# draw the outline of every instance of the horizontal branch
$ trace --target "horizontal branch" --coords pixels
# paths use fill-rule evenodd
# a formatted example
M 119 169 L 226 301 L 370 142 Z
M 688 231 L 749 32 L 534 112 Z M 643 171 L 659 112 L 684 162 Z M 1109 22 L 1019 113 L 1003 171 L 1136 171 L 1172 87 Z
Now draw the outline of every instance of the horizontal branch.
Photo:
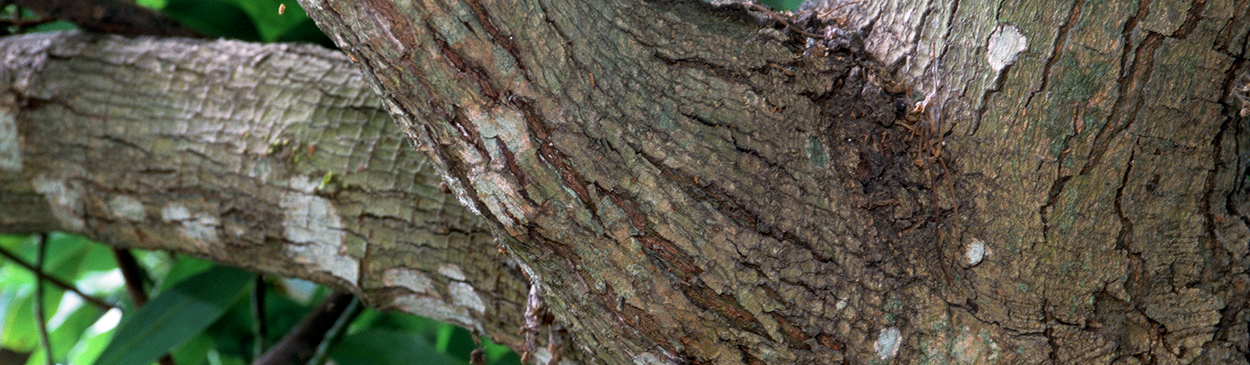
M 518 346 L 526 284 L 521 273 L 493 248 L 493 236 L 481 220 L 440 188 L 440 173 L 410 146 L 347 56 L 311 45 L 258 45 L 238 42 L 116 37 L 69 33 L 23 35 L 0 39 L 0 214 L 0 233 L 63 231 L 84 235 L 116 247 L 152 249 L 182 252 L 268 274 L 304 278 L 356 294 L 375 307 L 390 308 L 454 323 L 486 333 L 498 342 Z

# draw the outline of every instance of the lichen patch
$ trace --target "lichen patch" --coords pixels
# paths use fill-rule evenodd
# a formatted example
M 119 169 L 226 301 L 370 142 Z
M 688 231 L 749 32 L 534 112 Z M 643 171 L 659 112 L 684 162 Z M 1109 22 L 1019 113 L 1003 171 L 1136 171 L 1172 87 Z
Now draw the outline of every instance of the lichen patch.
M 1000 72 L 1007 66 L 1012 64 L 1016 61 L 1017 55 L 1027 49 L 1027 38 L 1015 27 L 1011 25 L 999 25 L 990 36 L 987 42 L 987 51 L 986 55 L 988 63 L 995 72 Z
M 22 164 L 22 158 L 19 137 L 14 114 L 6 110 L 0 113 L 0 170 L 13 171 L 20 171 Z
M 82 216 L 83 212 L 83 204 L 82 200 L 83 190 L 79 184 L 58 179 L 53 179 L 42 175 L 35 178 L 32 182 L 35 191 L 43 195 L 47 200 L 53 214 L 67 230 L 80 231 L 85 228 L 85 222 Z
M 456 306 L 471 309 L 480 314 L 484 313 L 485 309 L 484 303 L 471 285 L 461 282 L 453 282 L 448 285 L 448 291 L 452 299 Z
M 176 203 L 171 203 L 162 208 L 161 215 L 163 222 L 179 223 L 178 232 L 183 236 L 190 239 L 198 248 L 205 248 L 209 245 L 219 243 L 217 231 L 221 226 L 220 220 L 214 215 L 202 212 L 193 214 L 183 205 Z
M 135 222 L 140 222 L 146 219 L 146 212 L 142 203 L 134 197 L 127 195 L 118 195 L 109 200 L 109 207 L 113 215 L 128 221 Z
M 398 297 L 393 303 L 396 308 L 405 312 L 419 315 L 437 320 L 446 322 L 472 329 L 482 329 L 482 325 L 476 320 L 469 316 L 466 309 L 454 307 L 441 300 L 427 296 L 415 295 Z
M 884 360 L 891 358 L 897 355 L 902 340 L 900 331 L 895 327 L 890 327 L 880 331 L 877 341 L 874 343 L 874 348 L 881 359 Z
M 978 239 L 974 239 L 967 247 L 966 256 L 970 266 L 974 266 L 980 263 L 983 259 L 986 253 L 986 247 L 984 242 Z
M 451 279 L 456 280 L 463 281 L 467 279 L 461 268 L 457 265 L 449 263 L 445 263 L 440 265 L 438 269 L 439 274 Z
M 339 214 L 330 200 L 313 194 L 321 180 L 297 175 L 288 181 L 290 190 L 283 195 L 280 205 L 283 210 L 283 226 L 286 239 L 293 243 L 284 247 L 284 252 L 295 261 L 315 267 L 356 285 L 358 276 L 359 262 L 343 250 L 345 238 L 344 226 Z
M 390 269 L 383 272 L 382 279 L 383 283 L 389 286 L 403 287 L 418 293 L 429 293 L 438 294 L 434 291 L 433 282 L 429 276 L 421 272 L 415 270 L 398 268 Z

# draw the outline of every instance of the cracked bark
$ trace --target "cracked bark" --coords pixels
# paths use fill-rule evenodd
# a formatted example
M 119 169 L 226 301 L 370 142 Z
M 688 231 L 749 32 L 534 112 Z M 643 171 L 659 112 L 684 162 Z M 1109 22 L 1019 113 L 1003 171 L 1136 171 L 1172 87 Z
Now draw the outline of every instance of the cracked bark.
M 975 363 L 1246 363 L 1249 223 L 1246 174 L 1250 156 L 1249 127 L 1231 95 L 1245 67 L 1250 18 L 1245 1 L 1112 3 L 882 2 L 845 7 L 837 16 L 845 28 L 864 31 L 864 52 L 807 50 L 803 41 L 762 31 L 742 12 L 686 1 L 585 3 L 572 1 L 309 2 L 309 13 L 358 61 L 402 131 L 424 154 L 458 200 L 482 216 L 520 272 L 493 274 L 513 282 L 483 300 L 522 304 L 526 279 L 538 285 L 559 327 L 567 330 L 574 359 L 608 363 L 970 362 Z M 385 271 L 407 258 L 376 262 L 391 245 L 362 235 L 345 255 L 362 261 L 357 290 L 394 299 L 414 291 L 392 288 Z M 899 119 L 899 104 L 912 104 L 933 95 L 937 138 L 919 141 Z M 476 317 L 493 337 L 523 328 L 517 304 Z M 1026 38 L 1023 53 L 986 42 L 992 31 L 1009 27 Z M 339 276 L 310 269 L 314 277 L 354 289 Z M 262 243 L 256 254 L 280 252 L 283 242 Z M 974 241 L 986 247 L 982 261 L 969 260 Z M 416 270 L 449 286 L 452 282 L 423 265 Z M 300 273 L 300 263 L 287 259 L 278 272 Z M 20 183 L 47 182 L 25 168 Z M 938 147 L 949 170 L 931 160 Z M 451 231 L 485 233 L 484 226 Z
M 440 177 L 428 160 L 414 151 L 345 55 L 306 45 L 261 45 L 236 42 L 146 38 L 134 39 L 60 32 L 0 39 L 3 136 L 18 150 L 5 158 L 0 180 L 0 231 L 8 233 L 65 230 L 122 247 L 178 251 L 269 274 L 303 278 L 359 294 L 371 305 L 423 315 L 488 333 L 497 341 L 519 347 L 522 341 L 512 320 L 522 315 L 526 285 L 520 272 L 492 249 L 494 240 L 479 219 L 439 188 Z

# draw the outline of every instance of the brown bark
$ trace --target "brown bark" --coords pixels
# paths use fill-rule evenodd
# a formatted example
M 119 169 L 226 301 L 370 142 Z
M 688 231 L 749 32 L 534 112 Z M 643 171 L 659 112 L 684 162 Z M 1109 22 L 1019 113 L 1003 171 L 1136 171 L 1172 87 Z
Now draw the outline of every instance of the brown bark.
M 1229 361 L 1244 358 L 1247 219 L 1233 191 L 1245 180 L 1245 125 L 1228 95 L 1243 65 L 1247 28 L 1246 2 L 1032 3 L 862 3 L 831 16 L 850 33 L 864 31 L 866 51 L 881 67 L 850 53 L 813 50 L 801 37 L 760 29 L 743 13 L 693 2 L 463 1 L 307 1 L 303 3 L 343 49 L 360 59 L 399 123 L 450 177 L 456 194 L 491 221 L 512 255 L 535 280 L 558 319 L 587 351 L 608 362 L 847 362 L 951 360 L 993 362 Z M 881 89 L 907 92 L 926 109 L 914 140 L 882 110 L 893 97 Z M 891 75 L 907 85 L 902 91 L 891 87 Z
M 486 228 L 475 221 L 443 235 L 476 234 L 445 246 L 404 245 L 399 233 L 360 235 L 378 215 L 371 199 L 420 207 L 424 194 L 362 188 L 400 177 L 354 180 L 361 194 L 327 193 L 305 176 L 349 176 L 350 167 L 305 167 L 286 154 L 275 177 L 243 184 L 203 173 L 217 161 L 235 176 L 272 156 L 258 150 L 299 151 L 310 141 L 355 146 L 397 136 L 379 128 L 358 138 L 321 138 L 297 132 L 286 143 L 269 136 L 211 153 L 183 147 L 200 141 L 165 129 L 154 135 L 150 156 L 181 156 L 153 162 L 171 180 L 118 178 L 100 161 L 57 150 L 91 151 L 110 139 L 91 137 L 59 147 L 24 148 L 57 135 L 29 122 L 28 109 L 97 117 L 114 113 L 80 112 L 110 100 L 55 97 L 27 78 L 9 78 L 24 152 L 38 156 L 6 169 L 5 181 L 27 190 L 4 199 L 41 213 L 0 219 L 10 227 L 76 229 L 123 244 L 140 237 L 103 230 L 129 210 L 108 208 L 118 180 L 150 187 L 135 194 L 149 218 L 173 201 L 191 207 L 150 223 L 162 235 L 141 245 L 171 247 L 189 232 L 214 232 L 216 241 L 177 248 L 263 270 L 313 278 L 377 297 L 374 303 L 444 303 L 403 308 L 477 323 L 519 349 L 518 327 L 533 337 L 564 330 L 571 339 L 564 355 L 604 363 L 1247 363 L 1250 315 L 1244 298 L 1248 288 L 1250 122 L 1239 116 L 1247 84 L 1245 59 L 1250 20 L 1245 1 L 1113 3 L 859 3 L 825 15 L 853 36 L 813 45 L 798 35 L 760 26 L 744 11 L 692 2 L 462 1 L 401 3 L 309 0 L 308 12 L 361 64 L 403 133 L 432 159 L 412 191 L 434 193 L 440 174 L 467 211 L 449 202 L 420 219 L 456 223 L 469 209 L 481 215 L 523 275 L 482 250 Z M 284 205 L 287 200 L 320 202 L 319 197 L 344 216 L 345 241 L 322 240 L 261 223 L 231 231 L 226 218 L 251 213 L 250 222 L 285 222 L 285 211 L 302 212 L 310 223 L 314 204 Z M 202 72 L 202 80 L 268 80 L 261 76 Z M 488 311 L 471 310 L 461 285 L 476 288 Z M 418 225 L 399 229 L 378 222 L 372 232 L 428 232 Z M 418 169 L 391 164 L 375 168 L 378 174 L 400 174 Z M 194 199 L 170 200 L 177 187 L 202 192 Z M 140 126 L 87 136 L 144 135 Z M 456 275 L 438 262 L 456 259 L 456 267 L 476 273 Z M 556 321 L 547 325 L 538 307 L 543 300 Z M 47 60 L 69 60 L 76 45 Z M 206 99 L 234 106 L 239 101 L 210 95 Z M 314 96 L 337 90 L 302 87 Z M 538 296 L 525 299 L 527 279 Z

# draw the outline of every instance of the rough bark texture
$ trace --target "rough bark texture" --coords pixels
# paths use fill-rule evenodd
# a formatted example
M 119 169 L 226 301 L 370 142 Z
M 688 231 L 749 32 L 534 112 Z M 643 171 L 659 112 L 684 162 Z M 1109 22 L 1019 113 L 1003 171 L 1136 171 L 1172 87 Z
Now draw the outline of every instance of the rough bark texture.
M 789 34 L 759 29 L 744 12 L 687 1 L 307 1 L 306 8 L 345 50 L 361 60 L 388 107 L 421 148 L 449 173 L 449 184 L 463 202 L 488 218 L 579 346 L 608 362 L 782 363 L 839 361 L 1112 362 L 1245 361 L 1247 218 L 1232 191 L 1243 181 L 1247 157 L 1245 123 L 1228 95 L 1242 69 L 1247 34 L 1246 2 L 1046 2 L 860 3 L 837 10 L 834 21 L 852 33 L 864 31 L 866 53 L 898 77 L 926 108 L 918 139 L 907 140 L 882 107 L 892 84 L 854 51 L 827 52 Z
M 96 116 L 96 129 L 124 113 L 85 112 L 115 99 L 54 98 L 30 78 L 10 78 L 9 119 L 24 154 L 71 151 L 2 165 L 6 183 L 27 190 L 4 198 L 43 209 L 41 221 L 1 220 L 26 229 L 67 228 L 152 247 L 210 231 L 222 244 L 180 248 L 210 256 L 244 251 L 257 269 L 268 259 L 286 263 L 274 272 L 309 275 L 357 291 L 392 294 L 385 303 L 442 303 L 518 347 L 517 327 L 531 336 L 564 331 L 571 339 L 565 355 L 603 363 L 1247 363 L 1250 321 L 1245 295 L 1250 289 L 1249 121 L 1239 115 L 1250 88 L 1246 59 L 1250 18 L 1247 1 L 857 3 L 819 14 L 831 39 L 813 41 L 757 21 L 738 7 L 715 7 L 696 1 L 606 2 L 538 0 L 410 2 L 306 0 L 305 8 L 363 68 L 385 107 L 430 161 L 373 166 L 405 152 L 400 143 L 365 167 L 375 174 L 342 184 L 355 166 L 340 161 L 370 148 L 343 148 L 328 167 L 308 167 L 293 159 L 314 139 L 319 147 L 398 142 L 380 128 L 359 138 L 275 137 L 291 129 L 264 124 L 233 129 L 187 122 L 153 132 L 152 148 L 112 146 L 118 135 L 142 134 L 148 124 L 96 131 L 84 140 L 53 149 L 64 131 L 36 132 L 42 125 L 23 124 L 25 110 Z M 91 149 L 147 150 L 159 168 L 86 179 L 108 168 Z M 140 201 L 149 230 L 102 229 L 132 213 L 111 206 L 118 193 Z M 215 132 L 258 129 L 255 143 L 188 137 L 194 126 Z M 227 70 L 219 74 L 198 71 L 193 86 L 214 78 L 235 83 L 286 82 Z M 488 226 L 524 275 L 486 251 Z M 414 221 L 450 224 L 470 210 L 485 217 L 485 227 L 464 217 L 444 236 Z M 214 184 L 248 176 L 262 162 L 275 171 L 246 185 Z M 289 211 L 306 230 L 259 223 L 233 231 L 229 222 L 288 222 Z M 437 173 L 467 210 L 437 199 Z M 487 310 L 462 302 L 460 282 L 476 289 Z M 338 95 L 332 89 L 269 99 L 274 109 L 306 95 Z M 450 260 L 465 272 L 463 281 L 441 270 L 438 260 Z M 299 233 L 329 227 L 341 240 Z M 544 326 L 539 305 L 544 299 L 556 321 Z M 252 108 L 228 96 L 227 112 Z M 356 131 L 363 122 L 343 122 L 330 128 Z M 541 297 L 524 298 L 526 280 Z M 256 231 L 261 243 L 235 238 Z M 149 179 L 152 173 L 175 175 L 171 181 Z M 442 236 L 446 246 L 421 244 Z M 404 256 L 405 249 L 437 257 Z M 144 66 L 133 56 L 121 65 Z
M 132 39 L 61 32 L 4 38 L 0 43 L 0 91 L 0 232 L 70 231 L 118 246 L 183 252 L 264 273 L 305 278 L 359 294 L 374 307 L 397 309 L 461 325 L 490 335 L 497 341 L 519 347 L 523 339 L 517 335 L 527 288 L 519 271 L 494 249 L 493 239 L 477 217 L 439 188 L 439 178 L 428 160 L 414 151 L 345 55 L 304 44 L 264 46 L 239 42 L 174 39 Z

